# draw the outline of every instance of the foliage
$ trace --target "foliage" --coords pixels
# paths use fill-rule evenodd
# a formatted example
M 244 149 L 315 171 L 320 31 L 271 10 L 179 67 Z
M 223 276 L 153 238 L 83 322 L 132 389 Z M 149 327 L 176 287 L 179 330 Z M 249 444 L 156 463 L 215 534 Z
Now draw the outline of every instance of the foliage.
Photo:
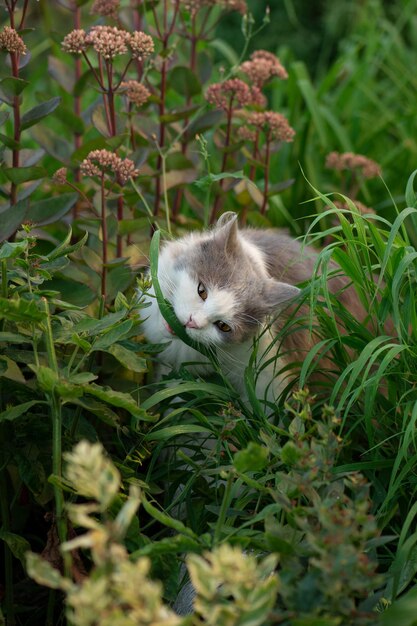
M 232 539 L 235 521 L 229 520 L 227 511 L 222 520 L 222 543 L 201 555 L 189 554 L 187 564 L 194 590 L 194 614 L 182 620 L 163 605 L 160 585 L 150 579 L 150 559 L 139 555 L 132 563 L 122 543 L 132 522 L 141 498 L 137 487 L 131 485 L 128 497 L 120 498 L 121 475 L 109 459 L 105 458 L 100 444 L 79 443 L 72 452 L 66 454 L 67 466 L 64 476 L 66 484 L 88 502 L 68 505 L 69 518 L 75 526 L 87 531 L 62 545 L 63 552 L 74 555 L 81 548 L 91 551 L 92 569 L 77 582 L 65 577 L 34 553 L 28 553 L 28 573 L 40 583 L 65 591 L 68 618 L 76 626 L 113 623 L 140 624 L 245 624 L 272 624 L 277 618 L 282 623 L 309 624 L 313 616 L 320 617 L 322 624 L 335 624 L 354 618 L 359 625 L 375 623 L 375 613 L 362 611 L 356 603 L 380 582 L 374 575 L 375 561 L 365 555 L 367 541 L 377 536 L 375 520 L 369 514 L 370 501 L 366 482 L 357 474 L 332 475 L 334 459 L 340 443 L 332 431 L 337 421 L 333 413 L 327 409 L 322 422 L 314 426 L 307 394 L 300 392 L 294 400 L 300 404 L 295 409 L 289 407 L 288 433 L 282 439 L 274 434 L 260 433 L 265 445 L 254 443 L 234 456 L 233 465 L 222 471 L 229 485 L 240 480 L 243 486 L 235 501 L 246 498 L 247 503 L 263 494 L 257 515 L 243 525 L 251 530 L 247 547 L 256 546 L 256 553 L 262 547 L 272 554 L 260 561 L 252 554 L 245 554 L 239 545 L 232 547 L 223 542 Z M 111 505 L 117 497 L 122 504 L 114 517 L 111 513 Z M 279 557 L 278 573 L 274 573 Z
M 150 0 L 62 0 L 54 3 L 5 0 L 0 35 L 0 242 L 0 538 L 3 544 L 0 623 L 51 626 L 64 620 L 60 591 L 64 591 L 69 624 L 101 623 L 136 623 L 297 624 L 414 624 L 416 576 L 415 484 L 417 203 L 414 189 L 415 169 L 414 119 L 415 2 L 322 3 L 320 8 L 289 2 L 265 12 L 258 2 L 238 0 Z M 136 291 L 135 275 L 150 262 L 155 279 L 159 238 L 206 226 L 227 208 L 238 212 L 241 225 L 284 226 L 322 249 L 311 283 L 302 287 L 309 314 L 287 324 L 282 333 L 304 326 L 318 336 L 318 343 L 302 363 L 294 363 L 288 375 L 299 369 L 299 388 L 307 389 L 313 376 L 321 378 L 317 398 L 301 392 L 287 405 L 293 386 L 289 384 L 277 406 L 266 408 L 255 395 L 256 347 L 246 377 L 248 403 L 243 401 L 219 373 L 207 380 L 194 379 L 186 369 L 158 384 L 152 381 L 152 363 L 160 347 L 146 344 L 140 330 L 146 311 Z M 370 319 L 360 325 L 326 288 L 335 263 L 350 278 Z M 180 619 L 171 609 L 186 578 L 182 564 L 186 562 L 196 594 L 193 615 Z M 25 553 L 30 549 L 34 576 L 55 589 L 48 592 L 28 580 Z M 320 354 L 329 358 L 332 367 L 322 370 Z M 142 275 L 137 284 L 145 290 L 150 280 Z M 173 315 L 159 296 L 162 312 Z M 68 473 L 61 471 L 67 453 Z

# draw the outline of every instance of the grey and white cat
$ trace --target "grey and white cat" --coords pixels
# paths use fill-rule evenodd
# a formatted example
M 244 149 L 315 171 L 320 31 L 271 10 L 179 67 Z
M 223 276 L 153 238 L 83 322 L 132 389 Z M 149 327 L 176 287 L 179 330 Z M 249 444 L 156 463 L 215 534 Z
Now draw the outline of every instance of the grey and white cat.
M 190 338 L 208 347 L 215 347 L 219 363 L 224 374 L 240 393 L 244 394 L 244 374 L 253 350 L 254 340 L 258 342 L 258 375 L 256 385 L 257 397 L 273 401 L 278 397 L 288 382 L 279 374 L 289 361 L 301 361 L 312 345 L 308 331 L 293 333 L 275 346 L 274 337 L 282 319 L 280 315 L 285 309 L 288 316 L 288 306 L 301 292 L 296 285 L 312 279 L 317 253 L 277 230 L 238 229 L 236 214 L 229 212 L 222 215 L 214 229 L 200 233 L 191 233 L 177 240 L 164 243 L 159 256 L 158 277 L 163 295 L 172 305 L 176 315 Z M 197 373 L 204 374 L 211 370 L 206 357 L 184 343 L 177 337 L 164 319 L 151 289 L 146 298 L 149 304 L 143 326 L 145 335 L 150 342 L 157 343 L 170 342 L 158 358 L 164 367 L 175 369 L 186 363 Z M 331 279 L 331 291 L 341 290 L 341 298 L 348 300 L 343 279 L 335 277 Z

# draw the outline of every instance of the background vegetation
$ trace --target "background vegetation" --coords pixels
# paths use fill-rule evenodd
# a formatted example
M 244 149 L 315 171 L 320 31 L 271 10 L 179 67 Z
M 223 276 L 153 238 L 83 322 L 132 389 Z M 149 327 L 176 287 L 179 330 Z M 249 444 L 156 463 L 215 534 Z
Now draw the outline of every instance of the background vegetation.
M 217 624 L 292 624 L 297 625 L 376 624 L 413 626 L 416 622 L 416 360 L 417 330 L 416 291 L 415 98 L 416 2 L 404 2 L 272 3 L 227 1 L 48 1 L 5 0 L 0 36 L 1 159 L 0 184 L 0 503 L 2 551 L 0 623 L 15 624 Z M 195 381 L 185 369 L 158 385 L 152 382 L 152 364 L 159 347 L 147 344 L 141 333 L 142 304 L 136 292 L 138 274 L 158 252 L 150 237 L 158 228 L 167 238 L 208 225 L 225 209 L 238 211 L 241 223 L 284 227 L 322 248 L 316 274 L 302 292 L 317 320 L 318 345 L 298 368 L 301 391 L 292 396 L 290 385 L 269 421 L 253 392 L 256 368 L 247 370 L 248 404 L 243 404 L 221 376 Z M 326 290 L 331 260 L 335 260 L 352 281 L 369 315 L 369 325 L 360 325 Z M 316 399 L 306 390 L 319 353 L 327 353 L 334 365 Z M 197 595 L 189 617 L 179 617 L 172 608 L 189 574 Z M 252 66 L 241 67 L 259 49 L 278 55 L 284 71 L 267 55 L 257 56 L 270 73 L 260 84 Z

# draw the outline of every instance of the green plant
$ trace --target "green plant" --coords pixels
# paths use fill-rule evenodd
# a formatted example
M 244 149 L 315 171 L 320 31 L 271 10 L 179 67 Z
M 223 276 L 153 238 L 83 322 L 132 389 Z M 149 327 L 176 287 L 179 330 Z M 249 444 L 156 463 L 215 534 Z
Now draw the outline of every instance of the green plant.
M 1 340 L 1 401 L 0 424 L 1 428 L 3 540 L 20 560 L 28 542 L 23 538 L 26 516 L 11 524 L 19 508 L 18 501 L 10 495 L 15 492 L 18 498 L 29 495 L 38 508 L 48 506 L 53 495 L 55 507 L 52 528 L 56 525 L 59 542 L 65 542 L 68 533 L 61 482 L 62 449 L 86 430 L 92 438 L 97 438 L 97 427 L 100 421 L 115 432 L 127 433 L 123 421 L 127 417 L 133 430 L 138 429 L 141 422 L 155 419 L 141 409 L 131 393 L 113 388 L 105 384 L 105 376 L 97 385 L 98 373 L 106 369 L 105 357 L 125 368 L 139 374 L 145 370 L 145 361 L 136 355 L 137 345 L 131 340 L 138 333 L 140 304 L 133 298 L 130 303 L 121 293 L 116 299 L 115 312 L 106 314 L 103 307 L 96 319 L 77 307 L 59 299 L 59 293 L 45 287 L 54 274 L 70 263 L 68 255 L 77 253 L 85 243 L 86 238 L 75 244 L 70 244 L 71 231 L 62 243 L 47 255 L 37 254 L 35 241 L 27 228 L 16 243 L 6 243 L 0 248 L 2 292 L 0 300 Z M 12 589 L 11 563 L 8 556 L 6 587 Z M 7 618 L 12 620 L 13 613 L 11 595 L 7 605 Z M 71 564 L 67 560 L 65 566 L 67 572 Z M 91 417 L 98 420 L 95 427 Z
M 340 442 L 333 431 L 338 421 L 329 409 L 323 414 L 321 423 L 313 423 L 308 393 L 300 393 L 294 399 L 294 407 L 288 406 L 286 429 L 261 431 L 259 443 L 251 442 L 248 447 L 233 455 L 232 462 L 220 470 L 227 483 L 211 549 L 200 556 L 191 553 L 186 560 L 194 590 L 194 614 L 182 620 L 163 606 L 160 584 L 147 579 L 156 555 L 167 555 L 187 548 L 199 552 L 204 549 L 204 537 L 198 538 L 188 527 L 159 511 L 133 485 L 127 498 L 120 493 L 121 476 L 98 444 L 79 443 L 72 453 L 66 453 L 67 465 L 62 484 L 85 498 L 88 502 L 67 505 L 71 523 L 88 531 L 62 545 L 63 553 L 75 555 L 75 550 L 88 549 L 91 554 L 91 570 L 80 580 L 62 576 L 37 555 L 30 553 L 28 559 L 29 572 L 38 582 L 65 591 L 68 617 L 74 625 L 107 624 L 109 619 L 118 623 L 205 624 L 244 624 L 249 618 L 253 624 L 291 623 L 309 624 L 313 616 L 324 624 L 337 624 L 349 620 L 356 624 L 377 624 L 377 614 L 358 603 L 382 583 L 375 573 L 375 561 L 368 553 L 378 534 L 375 521 L 369 514 L 370 503 L 368 485 L 358 474 L 334 474 L 333 469 Z M 130 558 L 121 542 L 125 539 L 140 501 L 147 513 L 176 530 L 179 535 L 146 544 Z M 249 517 L 241 508 L 244 501 L 246 509 L 256 503 L 256 514 Z M 271 552 L 270 556 L 258 563 L 254 555 L 260 552 Z M 254 553 L 244 555 L 242 546 Z

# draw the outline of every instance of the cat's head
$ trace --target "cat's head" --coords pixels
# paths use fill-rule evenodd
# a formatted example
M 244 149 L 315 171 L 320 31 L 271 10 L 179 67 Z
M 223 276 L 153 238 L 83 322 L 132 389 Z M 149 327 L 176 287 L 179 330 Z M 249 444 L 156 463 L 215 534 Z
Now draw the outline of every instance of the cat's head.
M 276 280 L 270 277 L 261 253 L 258 248 L 242 237 L 239 233 L 236 214 L 228 212 L 221 217 L 213 231 L 187 237 L 167 244 L 161 256 L 159 279 L 165 296 L 171 303 L 178 319 L 192 339 L 207 345 L 223 345 L 229 343 L 240 343 L 253 336 L 265 319 L 298 294 L 299 288 Z

